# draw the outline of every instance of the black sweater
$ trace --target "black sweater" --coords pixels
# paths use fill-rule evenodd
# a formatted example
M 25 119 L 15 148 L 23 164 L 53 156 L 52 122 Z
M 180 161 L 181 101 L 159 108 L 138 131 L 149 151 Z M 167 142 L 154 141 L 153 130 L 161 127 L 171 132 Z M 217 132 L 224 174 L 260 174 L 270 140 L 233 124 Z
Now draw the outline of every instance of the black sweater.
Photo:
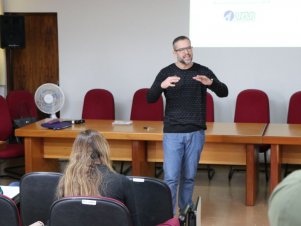
M 99 165 L 98 169 L 99 169 L 102 175 L 100 190 L 99 190 L 101 195 L 107 197 L 113 198 L 120 201 L 127 206 L 128 209 L 130 213 L 132 219 L 133 225 L 138 226 L 139 224 L 137 223 L 136 216 L 137 215 L 136 211 L 134 195 L 133 190 L 131 183 L 132 183 L 126 176 L 110 171 L 107 167 L 103 165 Z
M 226 97 L 228 94 L 228 88 L 224 83 L 220 82 L 210 69 L 194 62 L 193 65 L 190 69 L 183 70 L 179 68 L 173 63 L 160 71 L 148 93 L 147 100 L 150 103 L 156 102 L 162 93 L 163 91 L 167 102 L 166 103 L 164 121 L 164 133 L 184 133 L 196 131 L 202 129 L 206 129 L 206 96 L 207 88 L 214 92 L 218 97 Z M 161 84 L 167 77 L 177 75 L 181 78 L 178 83 L 176 83 L 175 87 L 169 87 L 166 89 L 161 89 Z M 206 86 L 191 78 L 197 75 L 205 75 L 209 78 L 214 80 L 211 86 Z

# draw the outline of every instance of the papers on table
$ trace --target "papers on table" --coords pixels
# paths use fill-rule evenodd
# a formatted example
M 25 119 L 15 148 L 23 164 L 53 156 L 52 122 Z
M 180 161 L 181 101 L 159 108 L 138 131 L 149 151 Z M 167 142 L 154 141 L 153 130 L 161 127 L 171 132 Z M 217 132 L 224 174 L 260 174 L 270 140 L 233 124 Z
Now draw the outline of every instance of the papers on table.
M 4 195 L 12 199 L 13 199 L 19 194 L 20 190 L 21 189 L 17 186 L 1 186 L 1 187 L 3 191 L 3 195 Z
M 115 122 L 114 120 L 112 124 L 115 125 L 131 125 L 132 123 L 132 121 L 127 121 L 119 120 L 115 120 Z

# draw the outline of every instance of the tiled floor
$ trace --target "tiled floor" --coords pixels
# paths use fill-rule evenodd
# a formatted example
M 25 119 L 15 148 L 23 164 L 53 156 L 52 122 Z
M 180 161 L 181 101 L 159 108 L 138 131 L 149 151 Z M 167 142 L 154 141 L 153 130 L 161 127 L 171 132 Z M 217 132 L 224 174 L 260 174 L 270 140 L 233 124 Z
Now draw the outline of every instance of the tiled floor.
M 266 183 L 264 173 L 260 173 L 259 178 L 259 187 L 255 206 L 249 207 L 245 206 L 245 172 L 238 172 L 234 174 L 230 184 L 228 180 L 228 176 L 229 166 L 214 166 L 216 172 L 212 180 L 209 182 L 206 171 L 199 171 L 198 173 L 194 195 L 194 201 L 200 194 L 202 202 L 201 215 L 202 226 L 268 226 L 267 211 L 268 189 L 268 183 Z

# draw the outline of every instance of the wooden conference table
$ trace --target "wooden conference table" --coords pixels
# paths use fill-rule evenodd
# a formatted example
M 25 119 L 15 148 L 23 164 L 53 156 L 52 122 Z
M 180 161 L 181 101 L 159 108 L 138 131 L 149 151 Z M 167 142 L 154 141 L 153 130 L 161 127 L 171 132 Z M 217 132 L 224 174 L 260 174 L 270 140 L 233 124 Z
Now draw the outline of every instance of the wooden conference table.
M 58 159 L 68 159 L 70 154 L 73 141 L 80 131 L 87 129 L 93 129 L 102 133 L 106 138 L 110 145 L 112 160 L 127 161 L 132 161 L 132 175 L 143 176 L 154 176 L 154 163 L 163 161 L 162 141 L 163 135 L 163 126 L 162 122 L 147 121 L 135 121 L 130 125 L 112 125 L 112 120 L 86 120 L 86 124 L 73 125 L 72 127 L 62 130 L 51 130 L 41 127 L 40 124 L 47 120 L 43 120 L 15 130 L 16 136 L 24 137 L 25 151 L 25 168 L 26 172 L 39 171 L 59 171 Z M 246 205 L 255 205 L 257 186 L 257 154 L 254 145 L 262 143 L 262 137 L 267 124 L 255 123 L 207 123 L 206 140 L 200 163 L 211 164 L 246 165 Z
M 270 193 L 280 181 L 281 175 L 281 165 L 286 163 L 291 164 L 301 164 L 301 124 L 269 124 L 265 133 L 263 137 L 263 143 L 271 144 L 270 165 Z

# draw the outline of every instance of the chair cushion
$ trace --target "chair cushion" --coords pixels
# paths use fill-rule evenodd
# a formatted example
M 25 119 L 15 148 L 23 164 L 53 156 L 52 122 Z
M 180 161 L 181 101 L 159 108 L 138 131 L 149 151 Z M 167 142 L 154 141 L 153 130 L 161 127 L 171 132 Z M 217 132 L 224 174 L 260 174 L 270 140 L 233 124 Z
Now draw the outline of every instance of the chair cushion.
M 163 223 L 156 225 L 159 226 L 180 226 L 180 223 L 178 218 L 174 217 L 175 218 L 170 219 Z

